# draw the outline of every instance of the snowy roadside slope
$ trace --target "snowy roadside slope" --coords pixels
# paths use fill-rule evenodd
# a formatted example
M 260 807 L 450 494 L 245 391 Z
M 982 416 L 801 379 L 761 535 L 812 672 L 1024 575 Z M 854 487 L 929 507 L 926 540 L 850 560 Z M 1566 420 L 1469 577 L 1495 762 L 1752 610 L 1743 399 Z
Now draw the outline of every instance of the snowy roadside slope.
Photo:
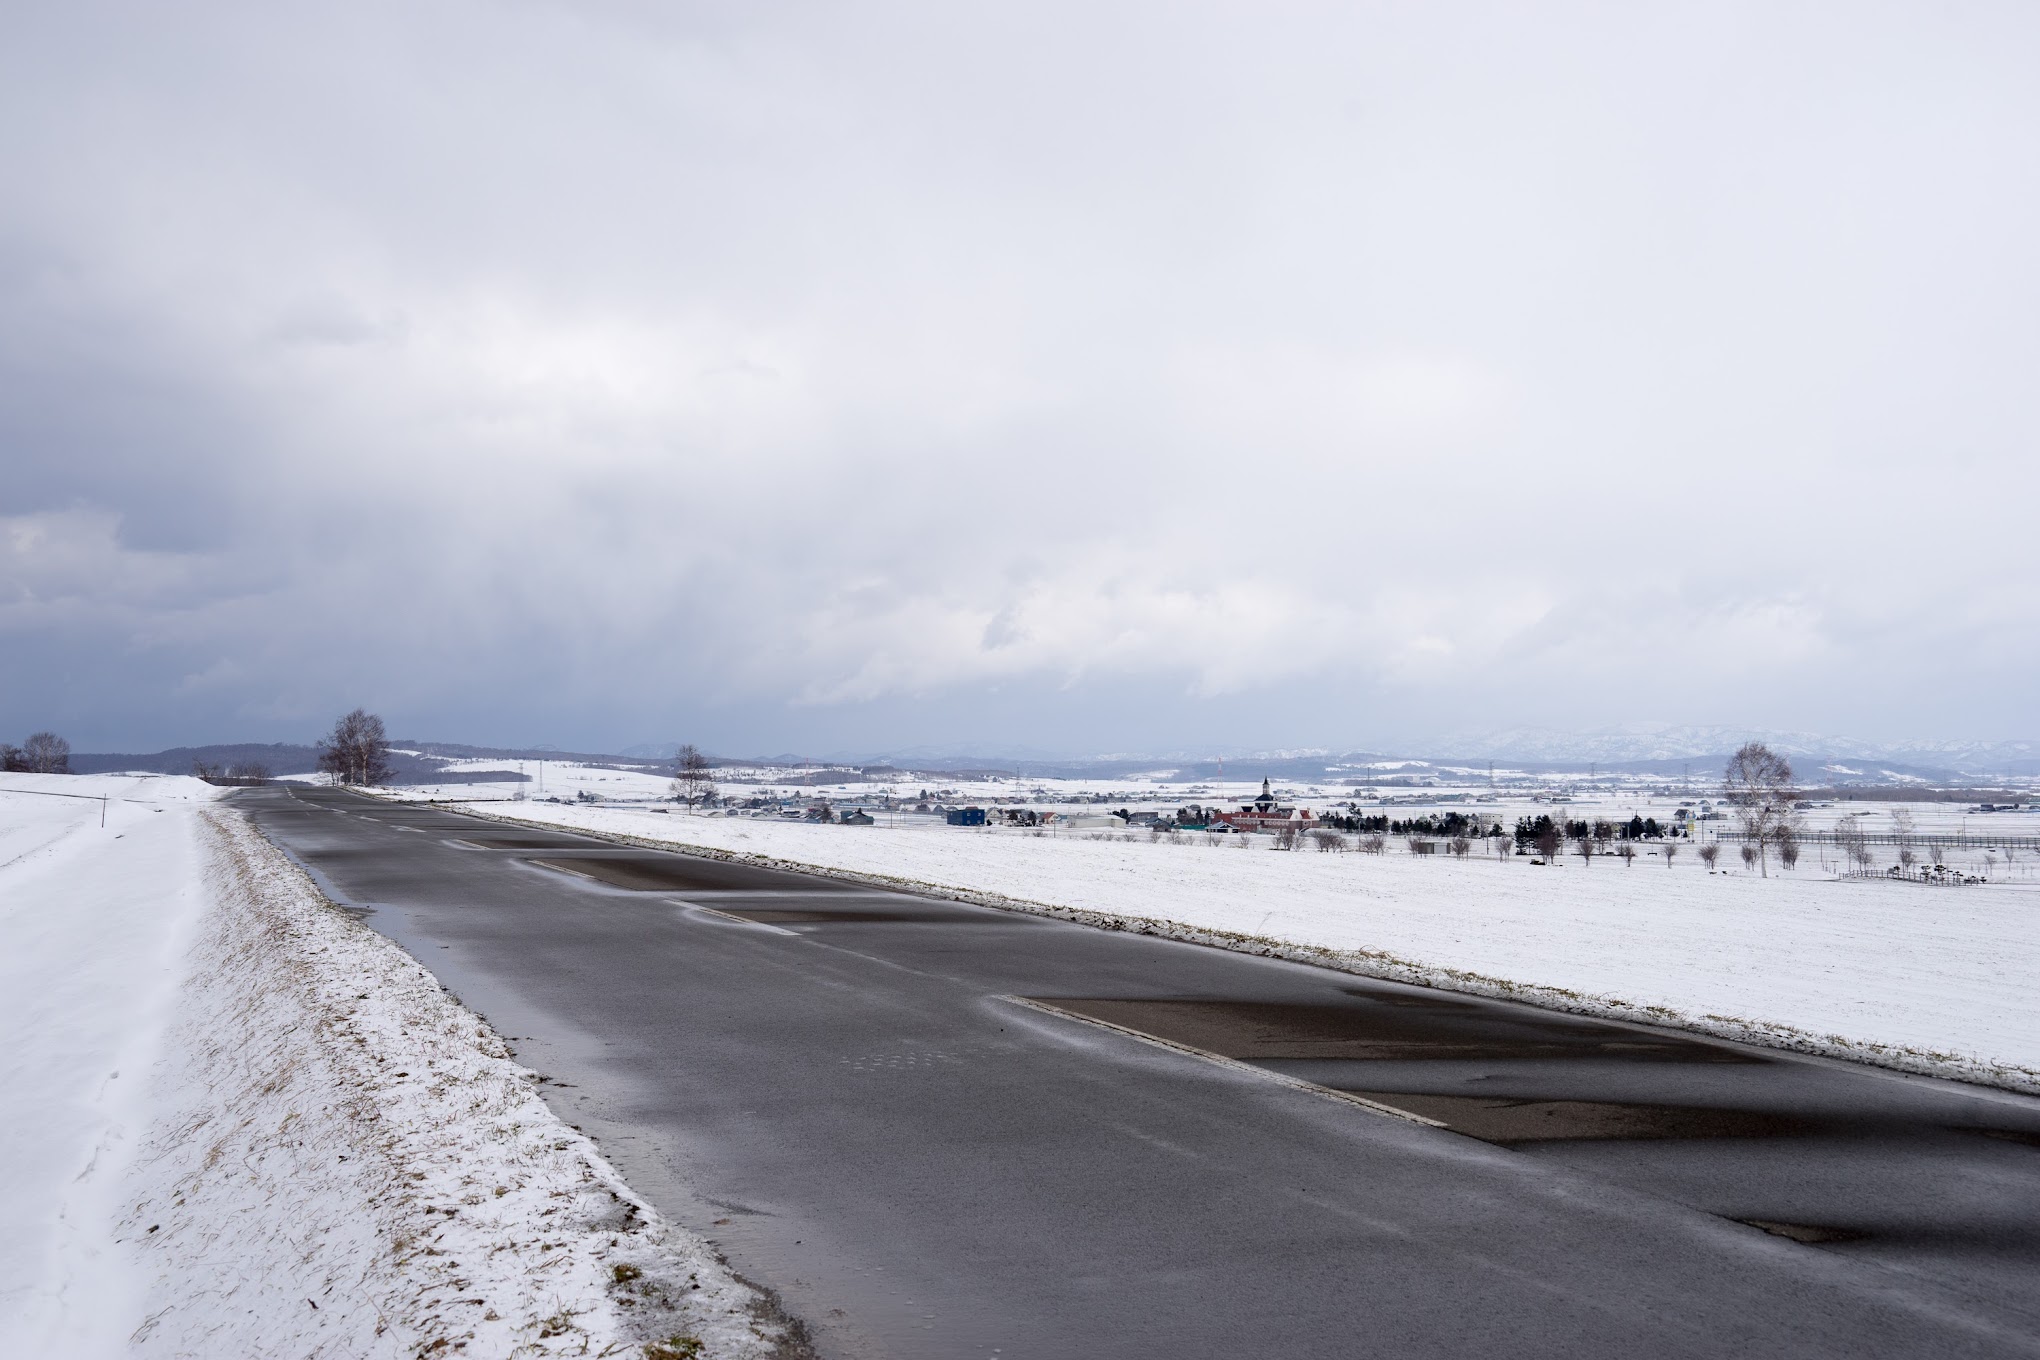
M 41 784 L 0 775 L 0 1022 L 7 1037 L 0 1140 L 0 1354 L 47 1356 L 510 1356 L 757 1357 L 806 1353 L 798 1327 L 774 1316 L 769 1299 L 733 1277 L 703 1241 L 665 1224 L 539 1096 L 535 1075 L 514 1064 L 498 1038 L 397 947 L 327 902 L 301 871 L 195 779 L 65 778 Z M 109 792 L 105 831 L 97 802 L 44 794 Z
M 16 1354 L 79 1355 L 109 1353 L 138 1319 L 138 1279 L 120 1258 L 107 1230 L 121 1169 L 147 1116 L 144 1077 L 175 995 L 184 947 L 201 905 L 192 812 L 215 793 L 195 778 L 0 774 L 0 1070 L 6 1098 L 0 1130 L 0 1349 Z
M 1767 1044 L 2040 1094 L 2040 1007 L 2030 983 L 2040 972 L 2040 892 L 2028 885 L 1953 889 L 1829 879 L 1805 864 L 1794 874 L 1708 874 L 1690 852 L 1668 869 L 1658 860 L 1532 867 L 1526 860 L 1271 852 L 1196 844 L 1045 836 L 936 826 L 849 827 L 528 802 L 474 805 L 467 810 L 505 820 L 560 826 L 826 872 L 1452 989 L 1519 998 L 1556 1009 L 1671 1025 Z
M 303 873 L 234 812 L 211 809 L 200 818 L 212 910 L 202 919 L 154 1093 L 160 1116 L 132 1169 L 119 1236 L 138 1250 L 150 1280 L 134 1351 L 168 1356 L 631 1355 L 761 1356 L 799 1348 L 757 1292 L 737 1281 L 702 1241 L 668 1226 L 624 1184 L 588 1140 L 562 1123 L 538 1097 L 534 1075 L 511 1061 L 500 1039 L 399 948 L 328 903 Z

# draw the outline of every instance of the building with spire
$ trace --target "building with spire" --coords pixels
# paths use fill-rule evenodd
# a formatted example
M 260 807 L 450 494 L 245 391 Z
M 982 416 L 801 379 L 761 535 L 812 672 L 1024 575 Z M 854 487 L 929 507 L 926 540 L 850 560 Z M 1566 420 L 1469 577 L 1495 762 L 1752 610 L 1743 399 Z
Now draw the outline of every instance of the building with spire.
M 1241 832 L 1254 831 L 1274 832 L 1287 829 L 1307 830 L 1316 821 L 1309 810 L 1279 804 L 1268 779 L 1264 778 L 1263 787 L 1259 795 L 1236 812 L 1221 814 L 1213 820 L 1223 821 Z

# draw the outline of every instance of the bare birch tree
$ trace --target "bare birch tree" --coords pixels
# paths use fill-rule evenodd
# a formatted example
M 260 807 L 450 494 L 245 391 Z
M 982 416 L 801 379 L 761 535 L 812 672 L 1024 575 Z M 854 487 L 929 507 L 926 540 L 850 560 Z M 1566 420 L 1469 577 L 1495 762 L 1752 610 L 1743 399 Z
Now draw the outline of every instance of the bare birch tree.
M 1768 851 L 1796 832 L 1798 818 L 1794 808 L 1793 776 L 1789 763 L 1760 742 L 1747 742 L 1732 755 L 1725 770 L 1721 794 L 1734 810 L 1744 839 L 1754 850 L 1754 856 L 1763 874 L 1768 877 Z
M 691 806 L 704 796 L 705 788 L 711 788 L 710 763 L 695 745 L 688 743 L 680 746 L 675 758 L 675 772 L 672 788 L 673 794 Z
M 1913 814 L 1906 808 L 1893 808 L 1889 814 L 1895 844 L 1898 848 L 1898 858 L 1901 865 L 1910 869 L 1917 857 L 1914 848 L 1916 824 Z

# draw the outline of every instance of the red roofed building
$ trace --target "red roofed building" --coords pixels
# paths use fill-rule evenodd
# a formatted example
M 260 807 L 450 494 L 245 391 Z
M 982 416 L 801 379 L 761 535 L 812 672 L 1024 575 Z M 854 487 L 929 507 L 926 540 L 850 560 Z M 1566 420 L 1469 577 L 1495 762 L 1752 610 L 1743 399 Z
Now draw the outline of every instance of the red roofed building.
M 1306 829 L 1315 821 L 1310 810 L 1278 805 L 1268 780 L 1264 778 L 1263 789 L 1257 798 L 1234 813 L 1221 814 L 1213 820 L 1225 822 L 1241 832 L 1255 831 L 1274 832 L 1285 828 Z

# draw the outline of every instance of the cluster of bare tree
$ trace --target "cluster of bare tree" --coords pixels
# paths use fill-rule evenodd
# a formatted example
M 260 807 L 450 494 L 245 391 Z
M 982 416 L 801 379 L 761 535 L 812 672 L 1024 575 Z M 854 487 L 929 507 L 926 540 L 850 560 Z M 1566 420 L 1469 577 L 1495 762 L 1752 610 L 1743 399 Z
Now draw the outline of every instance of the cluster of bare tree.
M 1897 847 L 1898 867 L 1903 874 L 1921 866 L 1923 860 L 1940 866 L 1947 851 L 1941 844 L 1929 838 L 1925 844 L 1921 843 L 1914 814 L 1907 808 L 1894 808 L 1888 813 L 1891 825 L 1890 842 Z M 1835 828 L 1835 839 L 1845 858 L 1859 872 L 1869 872 L 1878 857 L 1864 828 L 1865 812 L 1843 817 Z
M 40 731 L 30 735 L 20 747 L 0 742 L 0 768 L 10 772 L 69 774 L 69 769 L 70 746 L 66 740 L 52 732 Z
M 319 767 L 340 784 L 371 785 L 387 782 L 393 772 L 389 760 L 390 744 L 381 718 L 358 708 L 337 720 L 332 732 L 319 743 Z
M 192 772 L 194 776 L 211 783 L 233 785 L 257 785 L 267 782 L 271 776 L 268 767 L 256 761 L 238 762 L 230 766 L 223 766 L 219 763 L 194 760 Z
M 1768 863 L 1773 852 L 1788 869 L 1797 865 L 1801 824 L 1790 762 L 1754 740 L 1735 751 L 1725 768 L 1722 795 L 1733 811 L 1743 838 L 1742 861 L 1768 876 Z M 1532 845 L 1545 862 L 1553 862 L 1569 841 L 1585 863 L 1613 848 L 1627 866 L 1635 863 L 1636 841 L 1664 839 L 1655 846 L 1669 868 L 1679 850 L 1674 828 L 1660 828 L 1654 819 L 1632 818 L 1628 824 L 1606 822 L 1558 822 L 1548 816 L 1519 819 L 1513 841 Z M 1717 843 L 1701 844 L 1696 852 L 1711 871 L 1721 852 Z

